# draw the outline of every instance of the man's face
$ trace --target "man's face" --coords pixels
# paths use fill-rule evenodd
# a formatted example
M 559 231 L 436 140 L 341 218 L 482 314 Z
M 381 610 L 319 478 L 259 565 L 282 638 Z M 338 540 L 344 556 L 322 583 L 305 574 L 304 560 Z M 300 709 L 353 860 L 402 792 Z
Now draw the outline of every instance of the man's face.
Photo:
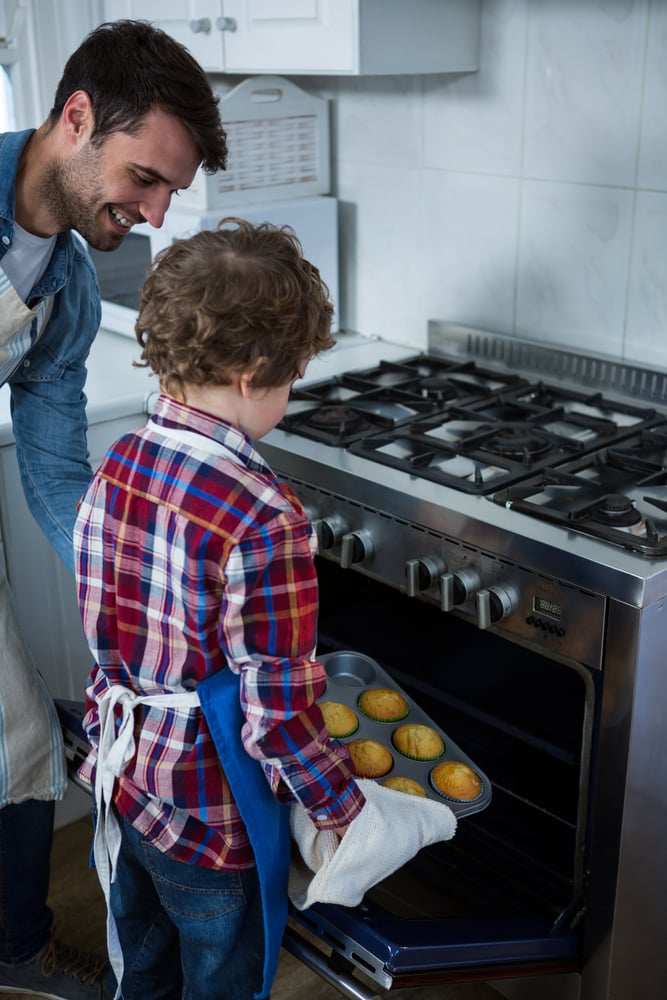
M 104 138 L 99 146 L 89 140 L 68 158 L 57 161 L 50 169 L 44 187 L 44 196 L 61 229 L 73 228 L 98 251 L 115 250 L 134 224 L 146 222 L 157 228 L 161 226 L 173 193 L 190 185 L 201 160 L 193 138 L 178 119 L 160 110 L 147 113 L 142 130 L 134 135 L 123 132 L 114 133 Z

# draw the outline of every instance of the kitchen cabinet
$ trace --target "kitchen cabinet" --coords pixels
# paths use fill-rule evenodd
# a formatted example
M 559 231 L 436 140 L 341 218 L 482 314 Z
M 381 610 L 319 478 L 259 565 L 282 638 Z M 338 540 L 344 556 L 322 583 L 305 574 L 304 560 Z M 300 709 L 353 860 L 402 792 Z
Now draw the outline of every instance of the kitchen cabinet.
M 478 68 L 479 30 L 479 0 L 278 0 L 105 0 L 105 19 L 146 18 L 164 29 L 190 50 L 207 72 L 246 74 L 367 75 L 472 71 Z

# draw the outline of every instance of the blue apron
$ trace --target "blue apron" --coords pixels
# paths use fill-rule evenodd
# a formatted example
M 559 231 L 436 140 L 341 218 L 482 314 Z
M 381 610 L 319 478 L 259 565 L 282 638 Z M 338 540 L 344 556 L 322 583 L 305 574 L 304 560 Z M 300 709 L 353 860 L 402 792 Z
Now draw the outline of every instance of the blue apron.
M 246 753 L 241 740 L 241 728 L 245 720 L 241 709 L 238 677 L 227 667 L 196 685 L 200 704 L 233 795 L 246 828 L 255 857 L 261 893 L 264 926 L 265 948 L 262 992 L 255 995 L 258 1000 L 269 997 L 279 958 L 283 934 L 287 918 L 287 888 L 290 860 L 289 806 L 280 804 L 274 796 L 260 764 Z

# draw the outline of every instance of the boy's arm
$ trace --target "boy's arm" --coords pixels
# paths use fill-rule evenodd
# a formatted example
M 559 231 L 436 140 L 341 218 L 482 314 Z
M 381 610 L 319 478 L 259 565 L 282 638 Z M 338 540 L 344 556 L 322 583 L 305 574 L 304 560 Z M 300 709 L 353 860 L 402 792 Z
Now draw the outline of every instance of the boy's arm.
M 229 666 L 240 674 L 242 707 L 247 721 L 242 734 L 246 751 L 264 765 L 275 793 L 300 802 L 320 829 L 343 830 L 359 813 L 365 800 L 353 778 L 347 748 L 329 739 L 319 707 L 314 703 L 327 687 L 323 666 L 313 658 L 317 633 L 318 587 L 310 544 L 310 527 L 299 514 L 282 512 L 261 528 L 244 537 L 226 566 L 227 592 L 231 596 L 222 613 L 220 640 L 229 657 Z

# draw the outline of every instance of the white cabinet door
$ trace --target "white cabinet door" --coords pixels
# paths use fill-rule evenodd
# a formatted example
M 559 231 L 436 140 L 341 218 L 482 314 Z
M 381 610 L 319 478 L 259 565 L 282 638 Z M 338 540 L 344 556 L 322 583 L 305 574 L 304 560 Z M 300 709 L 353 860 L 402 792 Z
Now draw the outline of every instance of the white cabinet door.
M 218 26 L 221 15 L 221 0 L 105 0 L 105 19 L 110 20 L 126 18 L 147 20 L 159 26 L 187 48 L 207 72 L 224 71 L 224 44 L 225 32 Z
M 358 12 L 356 0 L 267 0 L 223 0 L 224 13 L 236 22 L 236 29 L 225 34 L 225 71 L 232 72 L 350 74 L 355 72 L 358 47 Z
M 105 0 L 105 16 L 110 20 L 125 17 L 147 19 L 157 24 L 186 46 L 207 72 L 288 75 L 292 74 L 335 75 L 458 72 L 477 70 L 480 26 L 480 0 Z

